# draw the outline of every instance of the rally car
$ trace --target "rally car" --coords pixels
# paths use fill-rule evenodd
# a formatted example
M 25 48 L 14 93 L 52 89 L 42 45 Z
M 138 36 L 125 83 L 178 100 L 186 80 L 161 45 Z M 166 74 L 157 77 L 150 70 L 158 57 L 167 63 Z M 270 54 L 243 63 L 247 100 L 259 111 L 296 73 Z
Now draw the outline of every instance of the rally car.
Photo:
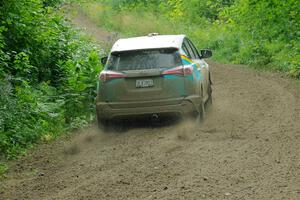
M 210 68 L 204 59 L 212 56 L 212 51 L 205 49 L 198 51 L 190 39 L 183 35 L 168 35 L 150 34 L 146 36 L 122 39 L 120 39 L 114 44 L 108 57 L 101 58 L 101 61 L 105 66 L 103 70 L 99 75 L 98 90 L 96 101 L 96 109 L 98 124 L 100 128 L 106 127 L 111 120 L 118 118 L 128 118 L 132 116 L 142 116 L 157 117 L 168 114 L 173 115 L 196 115 L 200 122 L 203 121 L 205 114 L 205 106 L 211 103 L 212 99 L 211 77 Z

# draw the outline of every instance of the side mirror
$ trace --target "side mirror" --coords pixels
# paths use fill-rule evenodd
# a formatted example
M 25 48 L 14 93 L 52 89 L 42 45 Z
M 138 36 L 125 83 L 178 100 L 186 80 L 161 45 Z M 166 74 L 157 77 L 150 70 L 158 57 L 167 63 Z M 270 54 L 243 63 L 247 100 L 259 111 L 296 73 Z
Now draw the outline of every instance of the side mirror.
M 105 65 L 107 63 L 108 57 L 106 56 L 107 57 L 102 57 L 101 60 L 101 64 Z
M 200 50 L 201 58 L 208 58 L 212 56 L 212 51 L 207 49 L 202 49 L 204 50 Z

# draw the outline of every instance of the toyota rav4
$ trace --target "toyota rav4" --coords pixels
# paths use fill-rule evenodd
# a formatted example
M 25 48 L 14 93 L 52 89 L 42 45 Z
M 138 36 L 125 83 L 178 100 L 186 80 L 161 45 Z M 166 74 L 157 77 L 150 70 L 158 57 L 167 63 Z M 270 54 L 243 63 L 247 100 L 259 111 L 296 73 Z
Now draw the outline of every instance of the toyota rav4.
M 96 101 L 97 119 L 100 128 L 106 127 L 109 121 L 116 118 L 135 116 L 156 116 L 168 114 L 176 114 L 180 115 L 193 114 L 201 121 L 203 120 L 206 104 L 211 103 L 212 97 L 210 66 L 203 59 L 212 56 L 211 50 L 200 50 L 199 52 L 192 42 L 184 35 L 166 35 L 150 34 L 147 36 L 123 39 L 119 39 L 113 46 L 109 56 L 101 59 L 101 62 L 106 65 L 99 76 L 98 89 L 98 93 Z

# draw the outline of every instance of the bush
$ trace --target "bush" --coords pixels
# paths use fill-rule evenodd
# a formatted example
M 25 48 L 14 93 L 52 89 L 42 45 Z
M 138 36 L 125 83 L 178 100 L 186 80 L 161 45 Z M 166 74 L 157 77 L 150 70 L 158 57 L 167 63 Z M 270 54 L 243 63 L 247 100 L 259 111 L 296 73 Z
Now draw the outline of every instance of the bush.
M 25 153 L 25 150 L 39 140 L 49 141 L 72 128 L 78 128 L 93 120 L 96 76 L 101 68 L 98 57 L 101 49 L 69 26 L 59 11 L 53 8 L 61 1 L 55 0 L 5 0 L 0 8 L 0 124 L 0 158 L 14 158 Z
M 169 34 L 184 33 L 191 37 L 200 48 L 210 48 L 214 50 L 215 54 L 214 59 L 224 62 L 229 62 L 245 64 L 261 68 L 269 68 L 283 71 L 288 73 L 294 77 L 299 77 L 300 60 L 298 55 L 300 54 L 300 9 L 298 1 L 292 0 L 283 1 L 277 0 L 218 0 L 214 1 L 194 0 L 189 1 L 177 0 L 152 1 L 140 0 L 98 0 L 102 6 L 104 3 L 106 9 L 96 13 L 99 17 L 103 13 L 114 16 L 105 18 L 105 25 L 109 24 L 109 28 L 119 31 L 128 35 L 136 35 L 145 34 L 144 30 Z M 125 22 L 116 24 L 116 17 L 123 20 L 131 18 L 136 19 L 136 23 L 131 23 L 132 20 L 126 20 L 126 26 L 122 27 Z M 91 3 L 90 8 L 97 3 Z M 142 30 L 139 26 L 147 28 Z M 153 15 L 152 19 L 147 17 Z M 160 27 L 166 27 L 164 30 Z

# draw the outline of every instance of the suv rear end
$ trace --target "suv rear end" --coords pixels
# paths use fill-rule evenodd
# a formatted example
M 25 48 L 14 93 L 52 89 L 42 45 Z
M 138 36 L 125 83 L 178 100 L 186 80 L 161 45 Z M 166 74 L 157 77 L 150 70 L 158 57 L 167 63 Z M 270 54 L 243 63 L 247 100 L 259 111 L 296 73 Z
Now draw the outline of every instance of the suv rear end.
M 181 114 L 191 113 L 197 111 L 197 102 L 199 102 L 199 96 L 194 95 L 196 86 L 194 86 L 193 66 L 184 66 L 179 51 L 178 44 L 174 45 L 158 45 L 149 45 L 150 48 L 140 46 L 114 51 L 112 50 L 104 69 L 99 76 L 99 80 L 97 100 L 97 115 L 98 121 L 101 125 L 106 121 L 116 118 L 140 115 Z

